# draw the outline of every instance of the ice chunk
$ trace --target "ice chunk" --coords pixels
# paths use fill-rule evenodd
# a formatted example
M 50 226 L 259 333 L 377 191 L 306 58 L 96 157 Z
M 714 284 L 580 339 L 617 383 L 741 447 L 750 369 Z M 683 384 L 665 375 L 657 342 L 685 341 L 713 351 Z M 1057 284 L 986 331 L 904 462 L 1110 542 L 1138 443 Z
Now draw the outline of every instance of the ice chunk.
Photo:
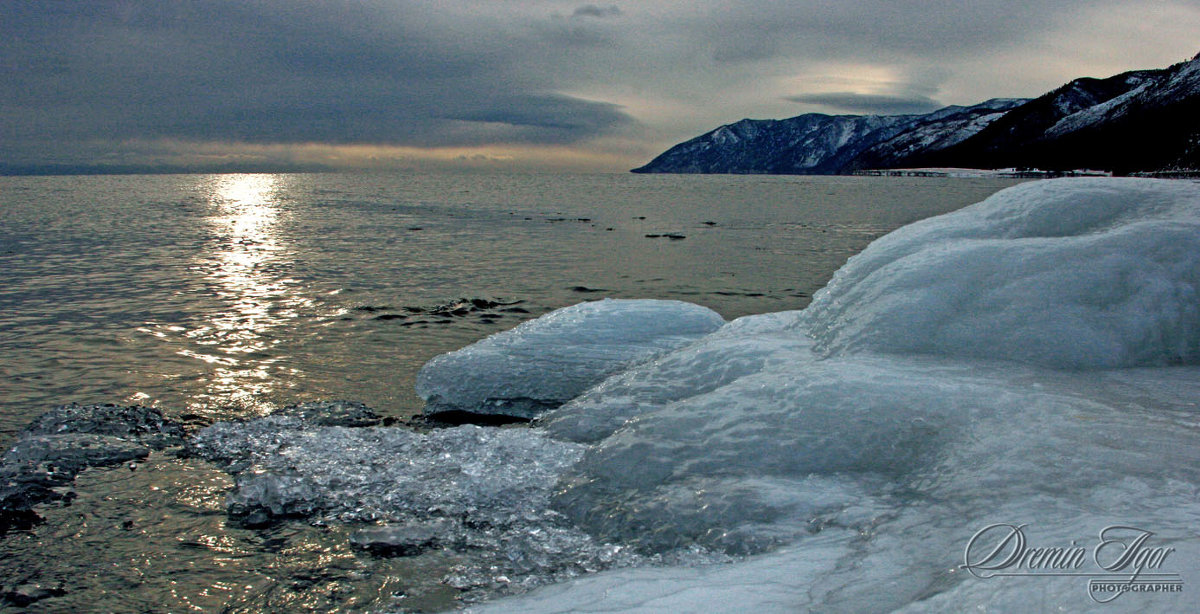
M 819 352 L 832 355 L 865 350 L 1010 359 L 1057 367 L 1081 368 L 1200 363 L 1200 192 L 1194 183 L 1131 179 L 1064 179 L 1029 183 L 1005 190 L 974 206 L 907 226 L 878 240 L 848 262 L 814 298 L 797 330 L 813 335 Z
M 414 556 L 429 550 L 443 546 L 447 536 L 453 536 L 457 528 L 451 520 L 440 520 L 369 528 L 361 530 L 351 537 L 351 543 L 357 547 L 383 556 Z
M 68 433 L 57 435 L 25 434 L 2 458 L 4 470 L 26 469 L 51 473 L 65 473 L 74 476 L 85 468 L 115 465 L 128 461 L 145 458 L 150 452 L 150 448 L 136 441 L 131 441 L 115 437 L 85 433 Z
M 234 515 L 246 515 L 261 510 L 277 517 L 319 513 L 349 521 L 403 520 L 415 517 L 456 517 L 475 509 L 478 520 L 502 525 L 508 517 L 539 509 L 559 474 L 578 459 L 582 446 L 548 439 L 541 432 L 524 429 L 487 429 L 471 425 L 422 433 L 399 428 L 316 426 L 289 416 L 274 416 L 240 423 L 217 423 L 197 433 L 189 444 L 196 455 L 227 464 L 239 477 L 229 503 Z
M 382 422 L 382 418 L 372 409 L 361 402 L 354 401 L 336 400 L 338 401 L 321 401 L 290 405 L 276 411 L 271 415 L 279 415 L 292 416 L 314 425 L 329 426 L 359 427 L 376 426 Z
M 510 416 L 528 420 L 572 398 L 625 367 L 682 346 L 721 327 L 724 322 L 720 315 L 705 307 L 677 301 L 608 299 L 569 306 L 490 337 L 470 346 L 432 359 L 418 373 L 417 393 L 427 401 L 426 414 L 463 413 Z
M 25 429 L 25 433 L 41 435 L 60 435 L 72 433 L 83 433 L 120 438 L 137 442 L 156 449 L 160 449 L 169 445 L 182 444 L 184 431 L 181 426 L 165 418 L 159 409 L 139 406 L 120 406 L 111 404 L 80 405 L 73 403 L 60 406 L 39 416 Z
M 188 445 L 194 454 L 221 464 L 238 477 L 226 503 L 231 518 L 247 526 L 262 526 L 285 518 L 308 517 L 326 522 L 387 523 L 362 529 L 353 540 L 356 545 L 381 553 L 413 555 L 427 549 L 448 548 L 468 554 L 463 564 L 446 578 L 446 583 L 466 591 L 467 599 L 484 591 L 509 592 L 608 568 L 650 561 L 624 546 L 597 542 L 550 508 L 549 499 L 562 472 L 579 460 L 583 445 L 553 440 L 539 430 L 483 428 L 471 425 L 420 433 L 401 428 L 320 426 L 325 412 L 288 412 L 311 415 L 308 420 L 291 415 L 278 415 L 239 423 L 217 423 L 197 433 Z

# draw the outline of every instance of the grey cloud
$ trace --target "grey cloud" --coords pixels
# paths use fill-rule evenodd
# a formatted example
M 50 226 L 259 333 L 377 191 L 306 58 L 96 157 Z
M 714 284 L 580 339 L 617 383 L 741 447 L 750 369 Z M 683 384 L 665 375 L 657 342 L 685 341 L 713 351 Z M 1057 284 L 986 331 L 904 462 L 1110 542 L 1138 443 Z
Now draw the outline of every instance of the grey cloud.
M 561 95 L 538 95 L 517 97 L 481 106 L 477 109 L 446 116 L 445 119 L 479 124 L 475 129 L 493 134 L 500 133 L 506 142 L 549 143 L 568 143 L 567 137 L 581 133 L 598 133 L 614 126 L 629 124 L 630 120 L 617 105 L 587 101 Z
M 832 93 L 806 94 L 786 97 L 786 100 L 799 103 L 821 105 L 852 113 L 884 115 L 915 114 L 927 113 L 944 106 L 935 100 L 924 96 L 901 96 L 860 94 L 849 92 L 836 92 Z
M 66 152 L 81 142 L 174 139 L 263 143 L 352 143 L 440 146 L 522 143 L 571 144 L 618 129 L 632 121 L 618 106 L 555 93 L 558 84 L 527 66 L 501 25 L 485 16 L 475 20 L 395 3 L 243 2 L 210 1 L 189 3 L 121 2 L 68 3 L 42 2 L 4 3 L 0 8 L 0 75 L 7 85 L 0 93 L 0 110 L 7 119 L 0 127 L 0 157 L 9 159 Z
M 1098 0 L 1090 4 L 1079 0 L 980 0 L 969 2 L 958 0 L 861 0 L 854 2 L 829 2 L 782 0 L 728 0 L 699 16 L 693 16 L 687 27 L 701 34 L 715 61 L 735 63 L 781 57 L 802 57 L 812 59 L 844 58 L 886 60 L 950 57 L 956 54 L 1022 43 L 1035 33 L 1060 27 L 1059 18 L 1075 15 L 1085 6 L 1097 8 L 1105 4 L 1120 4 L 1114 0 Z

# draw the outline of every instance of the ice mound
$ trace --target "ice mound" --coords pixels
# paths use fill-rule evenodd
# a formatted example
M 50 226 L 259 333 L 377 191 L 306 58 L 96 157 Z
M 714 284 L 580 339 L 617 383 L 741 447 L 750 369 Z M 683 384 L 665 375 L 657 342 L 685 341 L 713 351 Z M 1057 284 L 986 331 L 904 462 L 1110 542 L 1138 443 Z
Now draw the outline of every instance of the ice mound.
M 584 392 L 539 420 L 552 438 L 589 445 L 564 477 L 552 505 L 598 540 L 630 545 L 643 553 L 689 547 L 752 555 L 736 564 L 696 568 L 617 570 L 481 607 L 480 611 L 563 612 L 737 611 L 792 612 L 1023 610 L 1085 610 L 1096 606 L 1086 573 L 1116 580 L 1089 557 L 1077 577 L 977 578 L 961 568 L 965 547 L 976 532 L 995 522 L 1026 526 L 1029 547 L 1096 547 L 1099 532 L 1112 525 L 1149 533 L 1145 546 L 1174 549 L 1160 571 L 1194 585 L 1200 562 L 1200 401 L 1200 186 L 1191 182 L 1074 179 L 1023 184 L 959 212 L 911 225 L 877 241 L 846 265 L 806 311 L 740 318 L 703 339 L 625 370 Z M 1106 607 L 1116 612 L 1191 611 L 1185 592 L 1125 594 Z
M 927 365 L 913 366 L 878 357 L 855 362 L 774 357 L 758 372 L 671 403 L 637 417 L 585 453 L 566 489 L 555 497 L 555 507 L 601 539 L 635 544 L 650 552 L 696 544 L 737 554 L 753 553 L 805 535 L 814 521 L 826 522 L 859 505 L 869 494 L 937 460 L 947 442 L 960 436 L 965 425 L 1004 406 L 1024 400 L 999 386 L 946 366 L 930 374 Z
M 562 510 L 596 535 L 649 550 L 692 543 L 736 553 L 768 552 L 734 564 L 690 569 L 621 570 L 541 590 L 520 601 L 494 603 L 480 611 L 564 612 L 751 611 L 762 612 L 961 611 L 984 605 L 1005 610 L 1089 609 L 1088 577 L 976 578 L 961 570 L 964 548 L 975 532 L 992 523 L 1028 524 L 1029 547 L 1096 545 L 1098 532 L 1109 525 L 1129 526 L 1154 532 L 1146 546 L 1175 548 L 1162 572 L 1181 573 L 1191 583 L 1200 555 L 1200 413 L 1200 367 L 1074 373 L 1042 371 L 1028 367 L 917 358 L 910 362 L 877 357 L 818 362 L 841 390 L 778 398 L 798 400 L 795 411 L 846 412 L 844 422 L 812 425 L 812 432 L 784 427 L 773 414 L 791 401 L 775 406 L 762 395 L 741 402 L 768 408 L 744 425 L 734 419 L 688 434 L 704 418 L 715 418 L 698 404 L 697 422 L 681 419 L 690 409 L 685 401 L 639 417 L 586 453 L 574 470 L 580 475 L 556 500 Z M 1130 595 L 1109 606 L 1114 611 L 1189 611 L 1181 594 Z M 925 417 L 931 439 L 906 439 L 901 428 L 894 447 L 863 445 L 874 437 L 883 438 L 898 412 Z M 730 389 L 730 403 L 751 388 Z M 962 407 L 959 420 L 939 418 Z M 1089 562 L 1082 572 L 1105 573 Z M 786 448 L 794 442 L 790 466 Z
M 817 294 L 796 329 L 814 336 L 818 353 L 833 355 L 864 350 L 1009 359 L 1068 369 L 1200 363 L 1200 192 L 1193 183 L 1140 179 L 1065 179 L 1027 183 L 1005 190 L 974 206 L 904 227 L 876 241 L 841 268 L 827 286 Z
M 719 314 L 707 308 L 679 301 L 605 299 L 564 308 L 487 338 L 468 347 L 433 358 L 418 373 L 416 392 L 427 401 L 426 415 L 459 413 L 508 416 L 529 420 L 570 399 L 609 376 L 630 365 L 687 344 L 721 327 L 725 323 Z
M 709 392 L 743 377 L 800 360 L 811 360 L 811 341 L 803 336 L 789 333 L 785 328 L 796 319 L 796 311 L 739 318 L 712 334 L 688 346 L 611 377 L 565 404 L 558 410 L 546 414 L 540 421 L 555 438 L 588 443 L 597 442 L 609 436 L 632 417 L 659 409 L 670 402 Z

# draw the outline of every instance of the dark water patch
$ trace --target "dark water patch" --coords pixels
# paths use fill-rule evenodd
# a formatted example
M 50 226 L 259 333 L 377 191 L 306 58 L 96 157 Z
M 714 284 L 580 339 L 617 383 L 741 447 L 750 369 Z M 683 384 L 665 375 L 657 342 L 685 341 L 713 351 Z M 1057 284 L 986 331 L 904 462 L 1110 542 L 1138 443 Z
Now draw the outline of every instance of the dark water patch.
M 501 312 L 514 313 L 529 313 L 525 311 L 512 311 L 521 308 L 511 307 L 525 301 L 474 297 L 457 299 L 443 303 L 428 306 L 412 305 L 403 306 L 398 311 L 403 313 L 381 313 L 371 318 L 377 321 L 397 321 L 402 326 L 416 326 L 432 324 L 452 324 L 458 319 L 474 316 L 485 323 L 505 317 Z M 370 313 L 382 311 L 397 311 L 390 307 L 356 307 L 355 310 Z
M 527 424 L 531 422 L 530 418 L 519 416 L 500 414 L 482 414 L 458 410 L 450 410 L 446 411 L 438 411 L 422 416 L 427 425 L 438 427 L 449 427 L 470 424 L 478 426 L 501 426 L 517 424 Z
M 76 495 L 70 490 L 77 475 L 89 467 L 105 467 L 144 460 L 152 451 L 183 444 L 184 431 L 181 425 L 166 419 L 158 409 L 137 406 L 125 407 L 110 404 L 81 406 L 73 404 L 58 407 L 40 416 L 22 431 L 15 443 L 0 459 L 0 536 L 12 529 L 28 529 L 41 520 L 34 507 L 53 502 L 69 504 Z

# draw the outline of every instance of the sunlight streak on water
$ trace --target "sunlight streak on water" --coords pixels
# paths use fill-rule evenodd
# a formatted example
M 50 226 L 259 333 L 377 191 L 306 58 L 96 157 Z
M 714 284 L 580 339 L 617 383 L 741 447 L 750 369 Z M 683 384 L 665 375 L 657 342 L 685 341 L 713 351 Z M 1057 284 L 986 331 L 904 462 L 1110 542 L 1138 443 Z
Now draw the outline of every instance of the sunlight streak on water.
M 271 370 L 275 365 L 286 357 L 273 355 L 273 350 L 282 340 L 271 332 L 296 316 L 298 308 L 311 303 L 296 295 L 293 288 L 297 283 L 283 274 L 291 263 L 289 250 L 278 227 L 282 213 L 281 196 L 286 186 L 282 177 L 275 175 L 224 175 L 215 177 L 207 187 L 212 212 L 205 220 L 217 237 L 214 253 L 203 256 L 207 277 L 214 282 L 215 295 L 229 306 L 224 310 L 213 313 L 205 324 L 187 332 L 186 336 L 210 351 L 183 349 L 178 353 L 216 365 L 203 396 L 209 398 L 202 405 L 234 405 L 263 412 L 272 408 L 260 399 L 272 392 Z
M 316 302 L 304 296 L 300 281 L 291 276 L 295 263 L 295 247 L 281 227 L 290 214 L 286 207 L 289 176 L 261 174 L 257 175 L 220 175 L 205 177 L 189 188 L 202 204 L 200 223 L 207 236 L 186 267 L 192 277 L 197 298 L 213 305 L 203 311 L 203 317 L 181 326 L 160 322 L 146 322 L 138 331 L 176 347 L 173 353 L 192 362 L 198 389 L 187 401 L 190 413 L 214 419 L 231 410 L 237 415 L 263 415 L 275 407 L 272 397 L 280 391 L 282 381 L 295 383 L 304 373 L 294 366 L 285 346 L 296 318 L 313 308 Z

